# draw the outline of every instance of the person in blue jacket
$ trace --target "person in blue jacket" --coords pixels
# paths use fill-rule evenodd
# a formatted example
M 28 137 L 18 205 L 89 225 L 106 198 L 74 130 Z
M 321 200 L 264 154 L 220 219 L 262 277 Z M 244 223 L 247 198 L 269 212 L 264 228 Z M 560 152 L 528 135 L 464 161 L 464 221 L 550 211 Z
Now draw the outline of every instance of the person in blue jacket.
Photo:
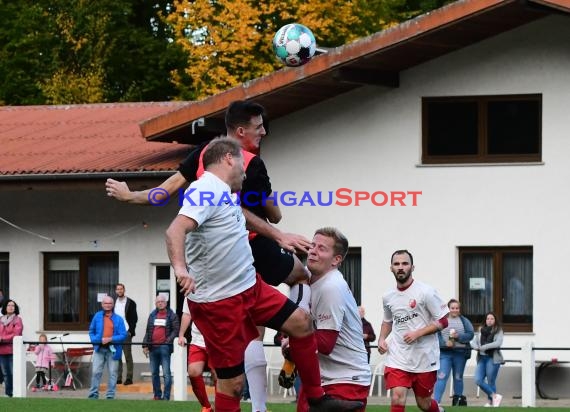
M 122 353 L 122 347 L 121 343 L 127 338 L 127 331 L 123 319 L 114 312 L 114 299 L 108 295 L 102 298 L 102 309 L 94 315 L 89 328 L 89 333 L 90 339 L 94 347 L 93 358 L 93 366 L 91 387 L 89 391 L 88 398 L 93 399 L 99 399 L 99 386 L 105 365 L 107 365 L 109 378 L 107 386 L 106 399 L 114 399 L 115 395 L 118 373 L 118 363 L 121 359 Z
M 471 356 L 471 347 L 469 342 L 474 338 L 474 328 L 471 322 L 460 313 L 460 302 L 455 299 L 451 299 L 448 303 L 449 310 L 448 321 L 448 326 L 438 332 L 440 351 L 440 368 L 438 372 L 434 392 L 434 399 L 440 404 L 451 371 L 453 379 L 453 392 L 454 394 L 452 404 L 455 406 L 467 406 L 466 397 L 463 395 L 464 385 L 463 378 L 466 362 Z

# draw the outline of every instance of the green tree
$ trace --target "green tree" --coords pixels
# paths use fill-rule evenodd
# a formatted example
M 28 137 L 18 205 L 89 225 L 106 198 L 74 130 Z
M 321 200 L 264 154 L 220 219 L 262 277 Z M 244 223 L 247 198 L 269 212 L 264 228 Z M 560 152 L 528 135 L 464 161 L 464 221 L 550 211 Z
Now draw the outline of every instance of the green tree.
M 163 0 L 151 2 L 140 0 L 42 0 L 13 2 L 0 0 L 0 102 L 8 104 L 82 103 L 93 102 L 171 100 L 178 93 L 172 81 L 172 74 L 183 70 L 186 60 L 184 53 L 171 39 L 170 29 L 157 17 L 160 11 L 168 9 L 168 2 Z
M 52 22 L 45 18 L 42 6 L 35 1 L 24 0 L 16 2 L 0 0 L 0 104 L 40 104 L 46 101 L 36 83 L 38 80 L 50 75 L 55 69 L 52 52 L 56 48 L 57 40 L 51 34 Z

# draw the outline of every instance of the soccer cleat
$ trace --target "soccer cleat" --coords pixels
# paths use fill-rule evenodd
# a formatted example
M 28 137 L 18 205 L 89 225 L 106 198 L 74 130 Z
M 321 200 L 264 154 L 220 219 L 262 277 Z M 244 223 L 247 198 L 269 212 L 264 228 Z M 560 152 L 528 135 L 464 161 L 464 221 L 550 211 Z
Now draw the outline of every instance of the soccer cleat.
M 320 398 L 316 399 L 309 399 L 309 412 L 343 412 L 356 411 L 361 409 L 365 406 L 362 402 L 358 401 L 351 401 L 336 399 L 328 395 L 325 395 Z
M 492 406 L 495 407 L 499 407 L 501 403 L 503 397 L 502 396 L 502 395 L 496 393 L 493 397 L 492 402 Z
M 284 363 L 278 377 L 278 382 L 280 386 L 284 388 L 289 389 L 293 386 L 297 375 L 297 371 L 294 363 L 289 360 L 285 359 Z

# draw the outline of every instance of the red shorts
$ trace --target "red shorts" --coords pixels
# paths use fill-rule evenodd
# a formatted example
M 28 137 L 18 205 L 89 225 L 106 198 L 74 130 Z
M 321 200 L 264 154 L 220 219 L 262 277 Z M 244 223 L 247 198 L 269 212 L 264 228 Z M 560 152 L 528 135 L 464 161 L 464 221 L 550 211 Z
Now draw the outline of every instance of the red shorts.
M 255 285 L 249 289 L 235 296 L 214 302 L 202 303 L 188 302 L 192 318 L 203 335 L 212 366 L 216 369 L 219 378 L 226 379 L 237 376 L 243 372 L 244 352 L 249 343 L 259 336 L 256 325 L 279 328 L 297 307 L 290 302 L 285 295 L 267 284 L 257 274 L 257 280 Z
M 199 362 L 203 362 L 209 366 L 208 363 L 209 357 L 206 348 L 196 345 L 190 344 L 188 347 L 188 364 Z
M 369 385 L 365 386 L 345 383 L 339 384 L 324 385 L 323 388 L 326 394 L 338 399 L 356 401 L 360 401 L 364 404 L 363 408 L 356 411 L 357 412 L 361 412 L 365 411 L 370 387 Z M 309 412 L 309 407 L 302 385 L 301 387 L 297 408 L 297 412 Z
M 391 389 L 397 387 L 401 387 L 412 388 L 416 396 L 423 397 L 431 397 L 433 392 L 434 386 L 437 380 L 437 371 L 424 372 L 420 373 L 413 373 L 389 367 L 385 367 L 384 373 L 386 389 Z

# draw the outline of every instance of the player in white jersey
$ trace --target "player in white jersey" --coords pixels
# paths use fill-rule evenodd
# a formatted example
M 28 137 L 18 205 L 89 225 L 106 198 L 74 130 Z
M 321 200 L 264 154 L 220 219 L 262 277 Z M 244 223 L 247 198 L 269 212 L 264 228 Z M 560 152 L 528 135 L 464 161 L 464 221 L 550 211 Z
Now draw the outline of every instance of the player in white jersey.
M 439 367 L 439 345 L 436 333 L 447 326 L 447 315 L 450 310 L 434 288 L 413 278 L 413 256 L 406 250 L 398 250 L 392 254 L 390 268 L 396 280 L 397 287 L 383 294 L 384 315 L 378 342 L 378 349 L 381 354 L 386 354 L 385 367 L 385 376 L 386 388 L 391 390 L 391 412 L 403 412 L 405 408 L 408 388 L 413 388 L 417 405 L 423 412 L 439 412 L 443 410 L 436 401 L 431 398 Z
M 319 364 L 321 369 L 321 382 L 326 393 L 337 398 L 364 402 L 362 412 L 365 408 L 370 385 L 371 373 L 367 358 L 367 354 L 362 337 L 362 324 L 357 305 L 352 293 L 338 268 L 348 253 L 348 240 L 337 228 L 320 228 L 315 232 L 307 260 L 307 266 L 311 274 L 311 313 L 317 334 Z M 298 402 L 297 412 L 306 412 L 308 407 L 302 387 Z
M 209 362 L 209 358 L 203 336 L 196 326 L 191 320 L 191 315 L 187 300 L 184 301 L 182 315 L 179 332 L 178 342 L 180 346 L 186 346 L 185 334 L 191 323 L 191 342 L 188 348 L 188 375 L 190 379 L 192 390 L 202 407 L 201 412 L 212 412 L 212 406 L 208 398 L 206 387 L 203 377 L 203 373 L 206 365 L 210 366 Z M 215 371 L 211 368 L 211 372 L 215 379 Z
M 309 400 L 311 412 L 325 411 L 330 412 L 352 411 L 363 407 L 361 402 L 339 400 L 325 395 L 320 383 L 320 371 L 317 356 L 317 343 L 312 329 L 309 315 L 278 291 L 261 280 L 255 271 L 244 218 L 235 193 L 240 189 L 244 176 L 244 160 L 240 145 L 233 139 L 223 138 L 211 141 L 203 156 L 203 163 L 206 171 L 201 178 L 191 184 L 184 196 L 182 209 L 166 231 L 166 240 L 169 257 L 176 277 L 183 293 L 187 294 L 192 318 L 203 335 L 211 362 L 218 377 L 215 398 L 215 411 L 220 412 L 238 412 L 244 381 L 244 352 L 250 341 L 258 336 L 256 325 L 267 326 L 289 334 L 293 360 L 296 364 Z

